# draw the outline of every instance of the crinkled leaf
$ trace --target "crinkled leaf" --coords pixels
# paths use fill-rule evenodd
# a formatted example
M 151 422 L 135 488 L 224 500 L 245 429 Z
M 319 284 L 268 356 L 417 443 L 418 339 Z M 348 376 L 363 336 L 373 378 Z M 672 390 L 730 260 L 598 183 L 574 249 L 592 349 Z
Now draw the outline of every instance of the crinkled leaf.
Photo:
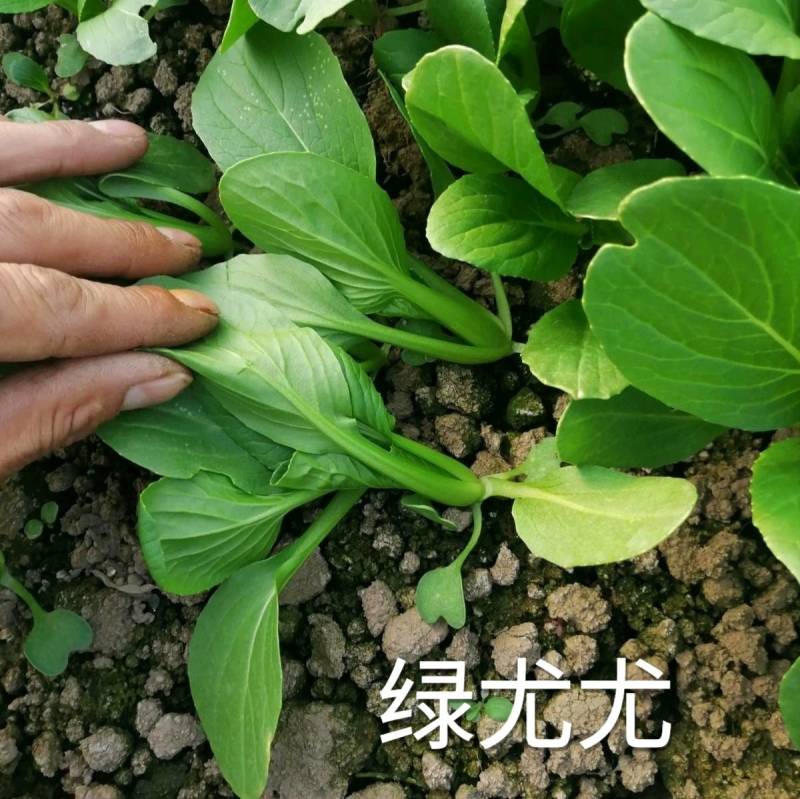
M 316 34 L 302 37 L 257 25 L 225 52 L 216 54 L 204 72 L 192 97 L 193 125 L 215 162 L 224 169 L 253 156 L 274 152 L 313 152 L 339 162 L 369 177 L 375 176 L 374 144 L 364 115 L 343 78 L 339 62 L 324 39 Z
M 680 461 L 691 456 L 723 432 L 725 428 L 704 421 L 687 413 L 673 409 L 633 388 L 628 388 L 621 393 L 608 399 L 586 399 L 573 401 L 560 419 L 557 438 L 559 452 L 563 460 L 578 465 L 588 464 L 619 468 L 644 467 L 655 468 Z
M 765 430 L 795 423 L 800 417 L 800 328 L 797 324 L 797 299 L 800 295 L 800 196 L 797 192 L 753 178 L 666 179 L 632 194 L 622 207 L 621 222 L 637 241 L 634 247 L 604 246 L 590 265 L 585 282 L 584 307 L 591 326 L 612 361 L 633 385 L 667 404 L 718 424 L 752 430 Z
M 800 37 L 796 34 L 800 17 L 798 5 L 795 0 L 695 0 L 641 0 L 646 8 L 672 23 L 689 30 L 696 35 L 756 55 L 769 55 L 800 60 Z
M 88 650 L 93 641 L 93 632 L 88 622 L 79 615 L 66 609 L 57 609 L 51 612 L 38 611 L 33 613 L 33 627 L 25 639 L 23 647 L 24 654 L 34 668 L 50 678 L 65 672 L 71 653 Z
M 789 570 L 800 581 L 800 492 L 800 438 L 790 438 L 773 444 L 759 456 L 754 466 L 751 487 L 753 520 L 773 553 Z
M 766 178 L 774 178 L 773 166 L 778 154 L 778 123 L 771 92 L 766 80 L 751 59 L 743 53 L 700 38 L 648 12 L 633 27 L 627 41 L 626 68 L 629 83 L 638 100 L 663 132 L 711 175 L 749 175 Z
M 781 683 L 779 697 L 779 704 L 784 723 L 791 740 L 796 748 L 800 748 L 800 660 L 798 658 L 784 676 Z
M 296 30 L 298 34 L 306 34 L 313 30 L 324 20 L 332 16 L 349 4 L 352 0 L 250 0 L 250 5 L 255 14 L 271 26 L 281 31 L 287 32 Z
M 575 216 L 594 219 L 615 220 L 619 219 L 619 205 L 632 191 L 666 177 L 675 177 L 684 175 L 685 171 L 681 164 L 671 159 L 642 159 L 615 164 L 592 171 L 579 182 L 569 196 L 566 206 L 568 211 Z
M 107 64 L 114 65 L 131 65 L 140 63 L 156 55 L 156 44 L 150 37 L 148 23 L 140 14 L 141 8 L 154 4 L 149 0 L 113 0 L 107 10 L 79 23 L 76 34 L 81 47 L 88 53 Z
M 627 86 L 623 61 L 625 38 L 632 25 L 643 12 L 639 0 L 565 0 L 560 23 L 561 35 L 565 45 L 577 63 L 592 72 L 602 80 L 621 90 L 626 90 Z
M 555 279 L 565 274 L 576 258 L 579 238 L 583 227 L 522 180 L 501 175 L 467 175 L 456 181 L 437 199 L 428 218 L 427 236 L 434 249 L 450 258 L 465 261 L 498 274 L 542 281 Z
M 43 68 L 35 61 L 22 53 L 16 52 L 9 52 L 2 56 L 2 68 L 6 76 L 12 83 L 46 94 L 50 93 L 49 81 Z
M 516 172 L 538 191 L 558 205 L 561 201 L 547 163 L 522 101 L 511 84 L 496 65 L 473 50 L 459 46 L 449 46 L 423 57 L 411 73 L 405 77 L 406 103 L 413 124 L 430 146 L 449 162 L 465 170 L 479 173 Z
M 545 384 L 564 390 L 576 398 L 607 398 L 619 393 L 629 384 L 605 353 L 600 342 L 589 326 L 588 321 L 579 301 L 573 299 L 563 303 L 545 314 L 532 328 L 527 342 L 522 352 L 522 358 L 533 374 Z
M 616 562 L 637 556 L 657 545 L 687 518 L 696 500 L 696 490 L 687 480 L 661 477 L 638 477 L 598 467 L 564 467 L 533 482 L 525 482 L 519 490 L 525 496 L 514 501 L 512 512 L 518 533 L 533 554 L 566 568 Z
M 237 795 L 243 799 L 259 799 L 266 785 L 272 743 L 278 723 L 282 702 L 282 675 L 278 629 L 278 593 L 274 568 L 268 560 L 250 565 L 233 575 L 216 591 L 198 618 L 189 648 L 188 669 L 191 692 L 202 724 L 222 773 Z

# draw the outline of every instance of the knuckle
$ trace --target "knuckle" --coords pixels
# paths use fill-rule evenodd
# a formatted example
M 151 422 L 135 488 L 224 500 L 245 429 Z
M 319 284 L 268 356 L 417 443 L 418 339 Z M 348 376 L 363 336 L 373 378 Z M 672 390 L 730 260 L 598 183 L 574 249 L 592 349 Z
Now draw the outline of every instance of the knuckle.
M 70 404 L 68 400 L 58 400 L 51 410 L 50 414 L 44 418 L 39 432 L 39 449 L 41 453 L 48 453 L 58 448 L 66 446 L 92 433 L 103 420 L 103 405 L 97 401 L 90 401 L 84 404 L 76 406 Z
M 32 225 L 38 227 L 48 221 L 48 213 L 51 209 L 49 203 L 27 192 L 14 189 L 2 189 L 0 193 L 0 224 L 5 234 L 12 234 L 19 230 L 21 224 Z

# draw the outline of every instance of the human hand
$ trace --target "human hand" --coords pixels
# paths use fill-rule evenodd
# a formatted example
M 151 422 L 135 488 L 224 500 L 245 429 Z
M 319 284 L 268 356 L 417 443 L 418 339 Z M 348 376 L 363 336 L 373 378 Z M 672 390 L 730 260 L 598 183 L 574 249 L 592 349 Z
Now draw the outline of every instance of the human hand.
M 217 323 L 217 309 L 210 299 L 194 291 L 170 291 L 152 286 L 119 287 L 86 278 L 131 280 L 157 274 L 179 274 L 196 266 L 201 254 L 199 241 L 186 232 L 125 221 L 108 220 L 66 209 L 18 189 L 0 188 L 0 363 L 48 361 L 43 365 L 28 367 L 0 381 L 0 479 L 46 453 L 84 437 L 118 413 L 171 400 L 192 381 L 190 372 L 167 358 L 131 350 L 141 347 L 179 345 L 209 333 Z M 125 168 L 142 156 L 147 148 L 146 132 L 132 123 L 116 120 L 97 122 L 16 123 L 0 119 L 0 187 L 50 178 L 95 174 Z

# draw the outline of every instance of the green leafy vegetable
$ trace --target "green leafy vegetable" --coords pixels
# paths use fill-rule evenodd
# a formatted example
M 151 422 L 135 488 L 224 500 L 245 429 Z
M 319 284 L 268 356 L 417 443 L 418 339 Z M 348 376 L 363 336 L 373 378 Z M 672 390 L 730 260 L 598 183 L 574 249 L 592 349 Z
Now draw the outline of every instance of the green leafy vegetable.
M 332 16 L 349 4 L 352 0 L 250 0 L 250 6 L 256 15 L 273 27 L 283 31 L 292 31 L 296 30 L 298 34 L 305 34 L 314 30 L 320 22 Z
M 779 701 L 783 720 L 792 742 L 797 747 L 800 743 L 800 702 L 797 701 L 800 694 L 800 659 L 798 659 L 784 676 L 780 688 Z
M 669 405 L 718 424 L 760 431 L 793 423 L 800 418 L 800 330 L 795 322 L 794 302 L 780 302 L 779 297 L 800 297 L 800 272 L 797 268 L 797 230 L 791 220 L 800 219 L 800 194 L 754 178 L 669 179 L 635 192 L 622 206 L 621 222 L 638 239 L 635 247 L 606 246 L 594 257 L 585 282 L 584 307 L 592 328 L 612 361 L 633 385 Z
M 52 94 L 48 78 L 43 68 L 31 58 L 21 53 L 15 52 L 9 52 L 2 56 L 2 67 L 7 79 L 19 85 L 48 95 Z
M 485 0 L 428 0 L 426 9 L 433 30 L 449 44 L 465 45 L 476 51 L 488 59 L 494 60 L 496 56 L 495 42 L 496 40 L 495 29 L 498 25 L 502 4 Z
M 58 37 L 59 45 L 55 70 L 56 76 L 64 78 L 69 78 L 74 76 L 82 70 L 88 58 L 88 54 L 80 45 L 75 34 L 65 33 Z
M 150 37 L 148 23 L 140 14 L 143 7 L 155 5 L 151 0 L 112 0 L 107 10 L 80 22 L 76 32 L 78 41 L 83 50 L 102 61 L 114 65 L 126 65 L 137 64 L 150 58 L 156 54 L 156 45 Z

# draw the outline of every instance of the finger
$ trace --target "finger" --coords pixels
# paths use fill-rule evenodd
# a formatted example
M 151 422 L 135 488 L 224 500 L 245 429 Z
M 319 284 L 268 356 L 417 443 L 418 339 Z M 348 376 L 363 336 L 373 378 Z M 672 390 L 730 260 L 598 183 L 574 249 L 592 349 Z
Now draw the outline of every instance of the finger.
M 148 143 L 145 131 L 135 124 L 121 120 L 105 120 L 96 122 L 62 121 L 28 124 L 0 120 L 0 184 L 10 185 L 49 178 L 96 174 L 123 169 L 136 161 L 146 152 Z
M 24 370 L 0 382 L 0 429 L 4 430 L 0 444 L 0 480 L 37 458 L 89 435 L 102 423 L 111 419 L 122 410 L 131 410 L 165 402 L 176 395 L 191 383 L 191 374 L 177 363 L 160 356 L 142 353 L 126 353 L 72 360 Z
M 201 243 L 192 235 L 176 229 L 160 228 L 144 223 L 100 218 L 58 206 L 27 192 L 11 189 L 0 189 L 0 262 L 31 263 L 83 276 L 137 278 L 163 273 L 178 274 L 195 267 L 201 256 Z
M 0 264 L 0 362 L 34 361 L 52 357 L 75 357 L 125 351 L 148 346 L 175 346 L 206 335 L 216 326 L 218 311 L 213 302 L 198 292 L 186 290 L 169 291 L 155 286 L 122 287 L 88 281 L 53 270 L 30 265 Z

